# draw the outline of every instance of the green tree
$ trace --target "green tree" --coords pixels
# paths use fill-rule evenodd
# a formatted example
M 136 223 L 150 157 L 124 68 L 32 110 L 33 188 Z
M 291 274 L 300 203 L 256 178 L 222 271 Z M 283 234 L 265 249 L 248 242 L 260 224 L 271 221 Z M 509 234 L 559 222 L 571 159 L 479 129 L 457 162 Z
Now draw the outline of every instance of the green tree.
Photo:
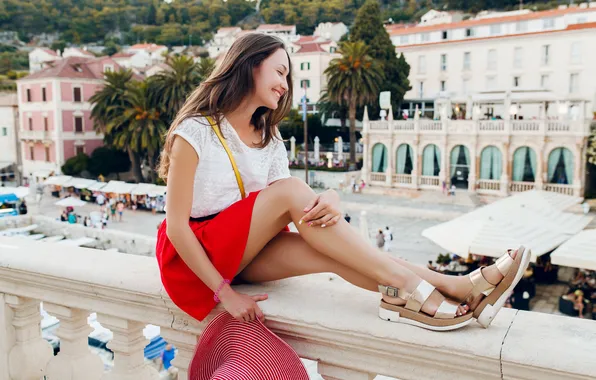
M 348 107 L 331 100 L 327 91 L 326 90 L 321 93 L 321 95 L 317 104 L 317 108 L 324 119 L 335 118 L 340 118 L 341 128 L 342 132 L 346 127 L 346 120 L 348 117 Z
M 61 51 L 59 52 L 64 52 L 64 51 L 66 47 L 66 42 L 62 40 L 58 40 L 56 41 L 55 41 L 51 44 L 50 49 L 54 51 L 59 50 Z
M 156 12 L 157 12 L 154 4 L 152 3 L 151 3 L 148 10 L 147 19 L 146 23 L 149 25 L 156 25 Z
M 359 9 L 353 26 L 350 32 L 350 41 L 363 41 L 369 48 L 369 54 L 374 60 L 378 61 L 382 68 L 385 75 L 385 80 L 381 85 L 379 91 L 390 91 L 392 107 L 394 112 L 398 112 L 402 100 L 405 94 L 411 87 L 408 78 L 409 70 L 409 66 L 403 57 L 399 60 L 396 54 L 395 49 L 383 24 L 378 0 L 367 0 L 363 6 Z M 378 97 L 378 93 L 370 100 L 372 103 L 372 115 L 378 115 L 379 106 L 377 101 Z
M 192 57 L 185 56 L 169 57 L 167 61 L 168 68 L 152 77 L 149 80 L 152 93 L 155 94 L 157 103 L 164 112 L 164 116 L 168 123 L 172 121 L 186 100 L 188 96 L 199 84 L 201 80 L 197 66 Z
M 207 79 L 215 67 L 215 60 L 209 57 L 204 57 L 199 61 L 197 69 L 200 79 L 203 80 Z
M 129 171 L 131 167 L 131 162 L 126 152 L 112 148 L 103 146 L 96 149 L 91 154 L 88 166 L 88 169 L 91 174 L 95 176 L 101 175 L 106 176 L 112 173 L 120 173 Z
M 79 154 L 68 159 L 61 168 L 62 172 L 66 175 L 75 176 L 86 170 L 87 170 L 89 162 L 89 157 L 84 153 L 79 153 Z
M 596 124 L 592 124 L 591 129 L 591 134 L 588 140 L 587 154 L 588 162 L 593 165 L 596 165 Z M 596 112 L 595 115 L 596 117 Z
M 115 72 L 105 72 L 105 84 L 102 89 L 94 94 L 90 99 L 92 106 L 91 117 L 93 120 L 96 133 L 104 135 L 104 141 L 107 146 L 115 147 L 127 152 L 132 165 L 133 174 L 137 182 L 143 182 L 143 175 L 140 165 L 141 161 L 139 153 L 128 146 L 117 146 L 113 129 L 108 130 L 108 124 L 113 120 L 120 115 L 121 110 L 128 105 L 128 100 L 126 97 L 127 84 L 131 83 L 133 72 L 129 70 L 122 70 Z
M 113 41 L 110 41 L 106 42 L 104 46 L 105 46 L 102 52 L 105 55 L 111 55 L 109 56 L 116 54 L 120 49 L 120 47 Z
M 369 48 L 361 41 L 343 43 L 340 49 L 341 57 L 333 59 L 325 72 L 328 79 L 327 90 L 329 100 L 348 107 L 348 111 L 350 123 L 350 167 L 354 168 L 356 164 L 356 153 L 355 149 L 356 137 L 356 108 L 366 104 L 377 97 L 383 78 L 383 73 L 380 66 L 369 54 Z
M 155 168 L 157 160 L 167 128 L 152 89 L 148 82 L 138 82 L 132 81 L 126 85 L 123 104 L 115 107 L 115 117 L 106 124 L 106 132 L 114 137 L 114 147 L 121 149 L 130 149 L 140 155 L 146 155 L 151 171 L 151 181 L 156 182 L 156 173 Z

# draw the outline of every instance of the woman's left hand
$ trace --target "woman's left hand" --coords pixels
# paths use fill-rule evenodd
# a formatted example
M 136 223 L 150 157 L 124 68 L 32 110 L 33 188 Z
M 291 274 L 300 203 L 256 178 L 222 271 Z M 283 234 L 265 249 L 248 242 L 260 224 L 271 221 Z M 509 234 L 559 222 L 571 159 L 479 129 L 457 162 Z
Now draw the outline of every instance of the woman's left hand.
M 341 220 L 342 214 L 339 208 L 340 199 L 338 194 L 333 190 L 328 190 L 318 195 L 311 201 L 309 203 L 303 210 L 306 214 L 300 219 L 299 224 L 306 223 L 309 227 L 314 226 L 328 227 L 334 225 Z

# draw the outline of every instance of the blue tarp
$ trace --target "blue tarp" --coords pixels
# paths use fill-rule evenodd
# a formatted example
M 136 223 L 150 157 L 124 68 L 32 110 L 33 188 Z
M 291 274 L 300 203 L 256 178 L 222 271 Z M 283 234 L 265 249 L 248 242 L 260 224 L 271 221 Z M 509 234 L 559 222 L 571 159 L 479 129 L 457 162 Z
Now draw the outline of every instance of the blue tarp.
M 144 355 L 146 359 L 152 360 L 161 356 L 164 350 L 167 343 L 161 336 L 155 336 L 150 342 L 144 349 Z
M 19 200 L 19 199 L 14 193 L 10 193 L 8 194 L 0 194 L 0 203 L 15 202 Z

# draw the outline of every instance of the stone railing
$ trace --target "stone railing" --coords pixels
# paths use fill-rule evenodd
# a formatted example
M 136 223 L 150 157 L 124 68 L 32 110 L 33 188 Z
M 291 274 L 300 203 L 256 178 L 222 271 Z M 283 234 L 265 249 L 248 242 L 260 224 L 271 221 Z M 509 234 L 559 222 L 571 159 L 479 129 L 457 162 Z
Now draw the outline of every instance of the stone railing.
M 499 192 L 500 190 L 501 184 L 499 180 L 487 180 L 481 179 L 477 181 L 477 191 L 478 189 L 480 193 L 482 191 Z
M 0 337 L 0 380 L 37 380 L 44 376 L 50 380 L 158 380 L 159 374 L 144 362 L 143 349 L 146 342 L 142 330 L 146 324 L 161 326 L 161 337 L 178 348 L 173 364 L 180 369 L 178 380 L 188 380 L 186 369 L 192 357 L 197 338 L 208 321 L 222 310 L 218 308 L 202 323 L 193 320 L 176 308 L 162 288 L 154 258 L 71 247 L 53 249 L 50 243 L 31 242 L 12 238 L 0 238 Z M 378 294 L 358 289 L 332 274 L 319 274 L 253 286 L 238 287 L 239 291 L 247 294 L 268 293 L 269 299 L 259 304 L 266 316 L 266 325 L 293 347 L 300 357 L 318 361 L 318 372 L 327 380 L 349 380 L 372 379 L 378 374 L 404 379 L 588 379 L 596 373 L 596 323 L 587 320 L 506 309 L 500 312 L 489 329 L 485 330 L 475 324 L 454 332 L 446 333 L 431 332 L 416 327 L 382 321 L 376 316 L 379 300 Z M 100 323 L 115 334 L 107 346 L 114 352 L 114 368 L 104 372 L 99 358 L 85 349 L 90 329 L 86 321 L 90 312 L 96 312 Z M 61 341 L 60 353 L 53 357 L 51 346 L 41 338 L 39 307 L 41 300 L 47 312 L 61 320 L 57 334 Z
M 575 192 L 574 186 L 570 185 L 566 185 L 558 184 L 546 183 L 548 184 L 544 184 L 544 190 L 552 192 L 561 193 L 559 194 L 569 195 L 573 196 Z
M 51 131 L 37 130 L 20 130 L 19 133 L 19 138 L 23 140 L 32 140 L 43 141 L 51 139 Z
M 423 187 L 439 187 L 440 183 L 440 180 L 438 176 L 420 176 L 420 186 Z
M 385 182 L 386 180 L 386 173 L 372 172 L 374 173 L 370 173 L 370 180 L 376 182 Z
M 393 174 L 393 179 L 392 177 L 393 183 L 399 184 L 410 185 L 411 185 L 413 181 L 412 176 L 413 175 L 403 174 Z
M 365 121 L 365 133 L 373 133 L 379 131 L 398 133 L 435 134 L 449 134 L 492 135 L 496 134 L 519 135 L 559 135 L 588 136 L 590 132 L 590 121 L 550 120 L 445 120 L 441 121 L 424 119 L 397 120 L 389 121 L 384 120 L 372 121 Z
M 517 182 L 515 181 L 510 183 L 510 191 L 513 192 L 523 192 L 527 191 L 532 190 L 534 189 L 536 184 L 533 182 Z

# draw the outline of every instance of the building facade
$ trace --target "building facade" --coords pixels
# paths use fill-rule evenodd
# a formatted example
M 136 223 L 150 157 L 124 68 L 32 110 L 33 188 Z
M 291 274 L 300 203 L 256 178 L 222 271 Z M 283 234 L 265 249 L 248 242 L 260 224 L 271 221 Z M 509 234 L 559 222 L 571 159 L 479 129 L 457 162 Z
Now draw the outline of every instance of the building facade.
M 7 180 L 9 176 L 18 172 L 19 161 L 18 156 L 18 105 L 16 93 L 1 93 L 0 96 L 0 181 L 3 182 Z
M 109 57 L 92 58 L 70 57 L 58 61 L 52 66 L 17 81 L 17 90 L 19 109 L 19 125 L 24 177 L 31 179 L 47 177 L 51 172 L 59 173 L 66 160 L 80 153 L 90 154 L 98 147 L 103 145 L 103 136 L 96 134 L 91 117 L 91 105 L 88 99 L 103 86 L 104 72 L 118 70 L 120 66 Z
M 37 47 L 29 53 L 29 72 L 32 73 L 37 72 L 41 70 L 45 67 L 44 65 L 48 62 L 52 62 L 61 59 L 60 51 L 54 51 L 48 48 Z

